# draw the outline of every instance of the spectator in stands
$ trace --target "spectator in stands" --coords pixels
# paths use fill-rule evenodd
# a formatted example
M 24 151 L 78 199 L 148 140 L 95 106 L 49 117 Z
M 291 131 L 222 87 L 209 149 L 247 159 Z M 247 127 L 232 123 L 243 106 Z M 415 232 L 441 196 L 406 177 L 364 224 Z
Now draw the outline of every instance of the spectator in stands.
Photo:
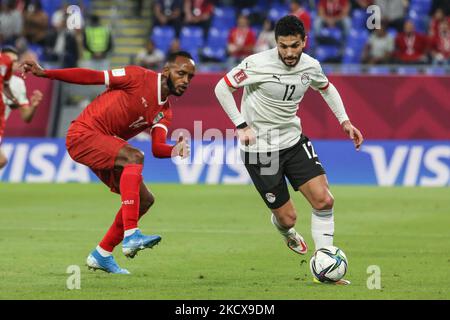
M 336 27 L 340 28 L 344 35 L 343 39 L 345 39 L 347 34 L 348 34 L 351 26 L 351 21 L 349 16 L 351 7 L 349 0 L 320 0 L 318 4 L 318 16 L 314 22 L 314 26 L 316 34 L 319 34 L 321 29 L 325 26 L 326 27 L 332 28 Z
M 269 19 L 266 19 L 263 24 L 263 28 L 258 37 L 255 45 L 254 52 L 259 52 L 267 50 L 276 47 L 276 42 L 275 37 L 274 26 L 273 22 Z
M 433 0 L 430 11 L 430 16 L 433 16 L 437 9 L 439 9 L 439 8 L 443 10 L 445 15 L 448 16 L 450 15 L 450 1 L 448 0 Z
M 42 4 L 40 0 L 35 0 L 27 5 L 24 12 L 24 35 L 28 42 L 33 44 L 45 45 L 45 38 L 49 30 L 49 19 L 47 13 L 43 9 Z
M 444 19 L 439 25 L 438 31 L 431 40 L 431 53 L 433 64 L 439 64 L 450 65 L 450 22 L 448 19 Z
M 382 20 L 386 21 L 388 30 L 390 28 L 394 28 L 399 32 L 402 32 L 405 20 L 405 16 L 406 10 L 408 6 L 408 0 L 375 0 L 375 5 L 378 5 L 380 7 Z
M 433 38 L 439 31 L 439 27 L 441 23 L 445 20 L 446 20 L 450 19 L 450 18 L 446 17 L 443 9 L 442 8 L 438 8 L 434 13 L 430 22 L 429 29 L 429 34 L 430 38 Z
M 403 32 L 399 33 L 396 38 L 395 43 L 396 50 L 395 54 L 396 62 L 404 64 L 422 64 L 427 62 L 428 45 L 428 41 L 426 36 L 422 34 L 415 31 L 415 27 L 412 21 L 408 20 L 404 23 L 404 28 Z
M 163 52 L 157 48 L 156 49 L 153 42 L 150 38 L 147 43 L 146 48 L 140 51 L 137 55 L 135 59 L 135 64 L 136 64 L 145 68 L 153 70 L 159 70 L 165 60 L 165 56 Z
M 295 16 L 304 23 L 305 30 L 308 35 L 311 29 L 311 17 L 309 13 L 306 9 L 302 4 L 303 3 L 299 0 L 291 0 L 290 3 L 290 14 L 294 15 Z
M 154 22 L 154 26 L 164 26 L 168 25 L 173 27 L 175 31 L 175 37 L 179 38 L 182 26 L 183 0 L 156 0 L 153 6 Z
M 69 4 L 65 1 L 64 1 L 61 6 L 58 10 L 54 12 L 51 18 L 51 26 L 55 28 L 55 27 L 61 23 L 61 21 L 66 19 L 66 15 L 68 14 L 67 10 L 69 6 Z
M 45 39 L 44 56 L 45 61 L 54 63 L 63 68 L 71 68 L 76 67 L 78 62 L 79 56 L 79 51 L 77 42 L 73 31 L 67 29 L 66 19 L 64 19 L 55 28 L 50 30 Z
M 17 38 L 21 36 L 23 28 L 23 23 L 22 14 L 16 9 L 17 5 L 16 0 L 3 0 L 0 4 L 1 5 L 0 20 L 0 44 L 7 45 L 13 45 Z
M 250 27 L 249 20 L 246 15 L 240 14 L 237 20 L 237 26 L 231 29 L 228 38 L 227 50 L 228 50 L 230 64 L 235 64 L 240 62 L 244 58 L 252 54 L 253 54 L 256 41 L 256 36 L 254 32 Z
M 214 11 L 214 1 L 210 0 L 184 0 L 184 20 L 187 25 L 202 27 L 203 31 L 204 39 L 206 40 L 211 23 L 212 18 Z
M 391 62 L 394 49 L 394 38 L 387 33 L 385 25 L 382 25 L 380 29 L 376 29 L 371 35 L 363 51 L 362 62 L 368 64 L 386 64 Z
M 113 49 L 113 41 L 111 32 L 109 28 L 101 25 L 100 17 L 96 15 L 92 15 L 90 18 L 90 24 L 85 28 L 84 35 L 84 40 L 83 42 L 85 50 L 88 52 L 87 57 L 90 58 L 90 67 L 95 70 L 109 70 L 109 62 L 108 55 Z

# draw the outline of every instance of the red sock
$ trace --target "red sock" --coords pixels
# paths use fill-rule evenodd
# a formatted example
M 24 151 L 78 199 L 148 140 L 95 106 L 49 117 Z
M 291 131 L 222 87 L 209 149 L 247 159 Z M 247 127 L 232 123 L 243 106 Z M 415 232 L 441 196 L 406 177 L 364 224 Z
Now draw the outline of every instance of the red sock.
M 109 252 L 112 252 L 115 247 L 123 240 L 123 232 L 124 234 L 123 226 L 122 209 L 120 209 L 117 214 L 113 223 L 100 243 L 99 246 L 103 249 Z
M 138 227 L 139 210 L 140 196 L 139 198 L 140 185 L 142 181 L 142 173 L 143 165 L 137 164 L 130 165 L 126 165 L 123 170 L 120 180 L 120 187 L 122 203 L 122 215 L 124 230 L 134 229 Z
M 109 252 L 113 252 L 114 248 L 122 242 L 124 235 L 124 230 L 122 213 L 122 209 L 120 209 L 115 218 L 113 223 L 100 243 L 99 246 L 103 249 Z M 140 219 L 144 214 L 139 214 Z

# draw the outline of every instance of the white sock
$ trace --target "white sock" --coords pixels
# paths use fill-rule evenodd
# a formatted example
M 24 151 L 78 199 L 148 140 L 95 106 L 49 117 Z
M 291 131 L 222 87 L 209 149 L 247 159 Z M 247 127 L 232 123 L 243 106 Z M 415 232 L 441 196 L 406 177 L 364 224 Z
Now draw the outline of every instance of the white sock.
M 136 231 L 140 229 L 137 228 L 132 229 L 126 230 L 124 232 L 124 237 L 126 237 L 130 236 L 136 232 Z
M 333 209 L 325 210 L 319 210 L 313 209 L 312 213 L 311 228 L 312 236 L 315 243 L 316 250 L 326 246 L 330 246 L 333 245 L 334 227 L 334 220 Z
M 282 235 L 285 237 L 286 237 L 296 232 L 294 228 L 286 228 L 282 226 L 281 226 L 276 217 L 274 214 L 272 214 L 271 219 L 272 223 L 280 233 Z
M 97 252 L 103 257 L 108 257 L 112 255 L 112 252 L 107 251 L 102 248 L 98 245 L 96 248 Z

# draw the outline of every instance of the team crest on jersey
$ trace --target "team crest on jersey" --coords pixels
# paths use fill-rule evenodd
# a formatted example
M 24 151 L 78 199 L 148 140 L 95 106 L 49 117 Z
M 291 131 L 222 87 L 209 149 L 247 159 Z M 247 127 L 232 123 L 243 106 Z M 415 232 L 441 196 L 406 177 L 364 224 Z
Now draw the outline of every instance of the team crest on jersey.
M 164 118 L 164 114 L 163 112 L 159 112 L 156 116 L 153 121 L 153 125 L 158 123 L 160 120 Z
M 310 84 L 311 82 L 310 75 L 308 73 L 304 73 L 301 77 L 301 81 L 304 86 L 306 86 Z
M 274 203 L 276 200 L 276 196 L 272 193 L 266 193 L 265 198 L 266 196 L 267 201 L 270 203 Z
M 234 77 L 233 77 L 237 84 L 239 84 L 248 78 L 248 77 L 244 70 L 241 70 L 241 71 L 234 75 Z

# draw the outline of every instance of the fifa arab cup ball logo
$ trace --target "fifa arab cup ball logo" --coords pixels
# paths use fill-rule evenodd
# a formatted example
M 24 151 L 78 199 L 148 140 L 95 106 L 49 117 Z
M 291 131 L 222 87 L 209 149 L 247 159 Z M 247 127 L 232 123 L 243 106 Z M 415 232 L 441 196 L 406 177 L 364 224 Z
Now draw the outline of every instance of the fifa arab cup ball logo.
M 347 271 L 348 267 L 348 261 L 346 256 L 344 252 L 340 249 L 334 246 L 327 246 L 317 250 L 314 254 L 310 261 L 310 268 L 312 273 L 315 278 L 321 282 L 336 282 L 342 279 L 345 275 Z

